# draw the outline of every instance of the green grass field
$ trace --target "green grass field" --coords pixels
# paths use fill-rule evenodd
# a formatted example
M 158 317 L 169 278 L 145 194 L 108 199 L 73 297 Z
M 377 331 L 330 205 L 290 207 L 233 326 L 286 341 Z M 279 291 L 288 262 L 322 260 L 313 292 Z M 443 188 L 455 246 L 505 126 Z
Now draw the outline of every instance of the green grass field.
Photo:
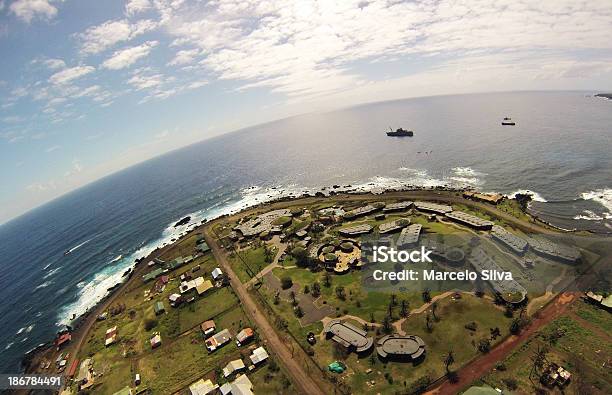
M 519 393 L 534 393 L 539 388 L 544 388 L 539 382 L 537 371 L 532 370 L 534 355 L 538 349 L 546 351 L 546 360 L 564 367 L 572 374 L 572 378 L 568 386 L 563 389 L 565 394 L 607 394 L 612 393 L 612 379 L 609 373 L 608 363 L 612 354 L 612 344 L 609 339 L 609 332 L 602 331 L 610 322 L 609 312 L 604 311 L 598 312 L 590 310 L 595 307 L 577 301 L 570 309 L 579 317 L 585 319 L 587 323 L 581 322 L 567 315 L 558 318 L 542 329 L 503 361 L 501 369 L 495 369 L 480 380 L 484 383 L 504 389 L 517 385 L 515 391 Z M 558 338 L 550 336 L 557 333 Z M 609 314 L 606 318 L 603 314 Z
M 255 247 L 237 252 L 241 257 L 236 256 L 236 251 L 230 257 L 232 267 L 242 283 L 248 282 L 253 276 L 261 271 L 270 263 L 266 261 L 265 249 L 262 247 Z M 271 258 L 276 255 L 276 247 L 271 247 Z

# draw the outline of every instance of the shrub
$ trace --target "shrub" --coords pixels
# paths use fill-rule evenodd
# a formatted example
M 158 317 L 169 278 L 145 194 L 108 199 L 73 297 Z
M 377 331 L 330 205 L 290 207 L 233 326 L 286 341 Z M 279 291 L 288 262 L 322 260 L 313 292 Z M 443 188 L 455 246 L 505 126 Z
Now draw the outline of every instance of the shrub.
M 290 277 L 286 276 L 283 276 L 281 280 L 281 288 L 285 290 L 291 288 L 293 285 L 292 279 Z
M 483 353 L 488 353 L 490 350 L 491 345 L 489 340 L 487 339 L 481 339 L 478 344 L 478 350 Z
M 516 390 L 518 387 L 517 382 L 515 379 L 511 378 L 506 378 L 502 380 L 509 390 Z
M 144 327 L 146 331 L 150 331 L 157 326 L 158 323 L 157 320 L 153 319 L 146 319 L 144 322 Z

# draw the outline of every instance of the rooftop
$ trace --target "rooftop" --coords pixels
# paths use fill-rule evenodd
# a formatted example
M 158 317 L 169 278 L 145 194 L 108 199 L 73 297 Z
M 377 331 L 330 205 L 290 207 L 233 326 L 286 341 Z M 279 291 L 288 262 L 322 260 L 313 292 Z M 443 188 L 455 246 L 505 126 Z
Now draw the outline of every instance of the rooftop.
M 445 214 L 450 212 L 453 210 L 451 206 L 447 205 L 443 205 L 434 203 L 419 201 L 414 202 L 414 204 L 418 210 L 432 212 L 440 214 Z
M 206 395 L 212 393 L 220 387 L 216 384 L 212 384 L 214 383 L 209 379 L 207 380 L 201 379 L 190 385 L 189 389 L 192 395 Z
M 233 382 L 229 382 L 222 385 L 220 389 L 222 395 L 227 395 L 231 393 L 233 395 L 253 395 L 252 389 L 253 385 L 249 378 L 243 374 L 237 377 Z
M 361 224 L 363 225 L 358 225 L 341 229 L 339 231 L 340 234 L 352 236 L 350 235 L 356 235 L 371 232 L 373 228 L 371 225 L 365 224 Z
M 422 226 L 421 224 L 412 224 L 402 230 L 399 237 L 397 241 L 397 245 L 400 246 L 414 244 L 418 242 Z
M 367 337 L 367 332 L 347 322 L 343 322 L 337 319 L 331 321 L 325 326 L 324 331 L 326 334 L 331 335 L 333 340 L 347 347 L 355 347 L 357 352 L 362 352 L 371 348 L 373 344 L 373 337 Z
M 397 211 L 401 211 L 411 207 L 414 203 L 411 201 L 401 201 L 403 202 L 399 202 L 386 205 L 386 207 L 382 210 L 386 212 Z
M 383 358 L 390 356 L 396 356 L 409 357 L 414 360 L 422 356 L 425 352 L 425 342 L 420 337 L 412 335 L 405 336 L 397 335 L 387 335 L 378 340 L 376 348 L 378 355 Z
M 394 231 L 402 228 L 410 224 L 410 219 L 406 218 L 402 218 L 380 224 L 379 227 L 379 232 L 384 234 L 385 233 L 393 232 Z
M 228 329 L 224 329 L 206 340 L 206 346 L 209 351 L 213 351 L 230 341 L 231 337 L 231 334 Z
M 451 219 L 468 225 L 473 227 L 480 228 L 491 228 L 494 224 L 492 221 L 486 220 L 476 216 L 460 211 L 453 211 L 446 214 L 446 217 Z
M 504 197 L 503 195 L 495 193 L 482 193 L 470 191 L 468 191 L 463 194 L 464 197 L 487 202 L 495 204 L 498 204 Z
M 542 255 L 574 263 L 580 259 L 580 251 L 573 247 L 565 245 L 558 244 L 543 238 L 530 238 L 528 241 L 529 246 L 536 252 Z
M 519 255 L 523 254 L 527 250 L 528 246 L 527 242 L 521 238 L 507 231 L 501 226 L 497 225 L 493 226 L 491 236 L 492 234 L 493 239 L 502 243 Z
M 243 361 L 241 359 L 237 359 L 229 362 L 223 369 L 223 373 L 226 378 L 233 374 L 234 372 L 245 369 L 245 365 Z
M 369 214 L 379 209 L 379 208 L 375 202 L 374 204 L 372 204 L 356 208 L 347 212 L 345 215 L 349 217 L 355 217 Z
M 255 349 L 251 355 L 250 354 L 250 359 L 253 364 L 256 365 L 261 362 L 265 361 L 269 356 L 267 352 L 263 347 L 258 347 L 260 348 Z
M 243 236 L 248 237 L 259 235 L 261 233 L 266 231 L 269 232 L 273 225 L 272 223 L 277 219 L 285 216 L 289 217 L 292 215 L 290 209 L 278 209 L 280 210 L 275 210 L 262 214 L 235 227 L 235 228 L 241 232 Z
M 489 280 L 489 282 L 495 291 L 506 301 L 512 303 L 519 303 L 525 299 L 527 292 L 523 286 L 514 280 Z M 475 248 L 472 252 L 468 260 L 473 267 L 479 271 L 487 270 L 501 272 L 502 270 L 491 257 L 486 254 L 481 248 Z

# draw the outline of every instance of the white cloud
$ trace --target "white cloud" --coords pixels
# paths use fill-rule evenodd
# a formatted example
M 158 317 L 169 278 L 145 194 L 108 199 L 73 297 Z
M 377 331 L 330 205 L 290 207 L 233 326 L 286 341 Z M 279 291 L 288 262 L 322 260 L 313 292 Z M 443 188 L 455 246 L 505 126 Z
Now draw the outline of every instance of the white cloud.
M 59 145 L 56 145 L 49 147 L 46 149 L 45 150 L 46 153 L 50 153 L 54 151 L 59 150 L 61 147 Z
M 128 80 L 128 83 L 138 90 L 154 88 L 161 86 L 164 82 L 164 78 L 162 74 L 151 74 L 147 75 L 143 74 L 136 74 Z
M 30 23 L 34 18 L 38 17 L 42 19 L 50 19 L 56 16 L 57 12 L 57 8 L 50 4 L 49 0 L 15 0 L 9 7 L 11 13 L 26 23 Z
M 53 70 L 61 69 L 66 67 L 66 66 L 65 62 L 61 59 L 47 59 L 43 61 L 43 64 L 50 69 Z
M 85 54 L 94 54 L 99 53 L 121 42 L 129 41 L 135 37 L 157 28 L 157 23 L 151 20 L 142 20 L 132 23 L 125 19 L 121 20 L 109 20 L 99 25 L 88 28 L 84 33 L 77 35 L 81 40 L 81 51 Z
M 148 0 L 128 0 L 125 7 L 125 11 L 128 16 L 132 16 L 141 12 L 146 11 L 152 8 L 152 3 Z
M 99 85 L 94 85 L 87 87 L 88 88 L 81 89 L 72 96 L 74 98 L 79 98 L 89 96 L 91 96 L 99 92 L 100 92 L 101 88 Z
M 26 187 L 27 190 L 31 192 L 42 192 L 50 190 L 53 190 L 57 188 L 56 183 L 53 181 L 50 181 L 46 182 L 38 182 L 30 184 Z
M 65 84 L 79 78 L 84 76 L 94 71 L 94 67 L 90 66 L 76 66 L 71 68 L 65 69 L 54 74 L 49 78 L 49 82 L 55 85 Z
M 102 67 L 113 70 L 123 69 L 130 66 L 140 59 L 149 55 L 150 51 L 158 44 L 157 41 L 149 41 L 140 45 L 117 51 L 115 51 L 111 57 L 102 63 Z
M 197 49 L 192 49 L 190 50 L 181 50 L 177 52 L 173 60 L 168 63 L 168 65 L 185 65 L 191 63 L 194 59 L 201 51 Z
M 68 178 L 76 174 L 81 173 L 84 169 L 79 159 L 75 158 L 74 158 L 72 162 L 72 166 L 70 170 L 69 170 L 64 173 L 64 177 Z
M 155 1 L 166 30 L 177 44 L 199 47 L 205 56 L 201 64 L 217 78 L 244 82 L 243 88 L 262 87 L 294 97 L 319 95 L 354 87 L 371 81 L 367 68 L 358 71 L 354 66 L 358 61 L 363 66 L 401 59 L 409 73 L 411 59 L 428 59 L 436 64 L 478 53 L 497 53 L 501 61 L 508 51 L 527 51 L 536 56 L 547 51 L 574 51 L 584 49 L 612 49 L 609 33 L 612 10 L 605 0 L 579 3 L 569 0 L 546 1 L 536 4 L 527 0 L 490 2 L 478 0 L 438 1 L 409 2 L 389 1 L 295 2 L 287 0 L 267 1 L 232 0 L 203 3 L 184 2 L 180 8 L 170 0 Z

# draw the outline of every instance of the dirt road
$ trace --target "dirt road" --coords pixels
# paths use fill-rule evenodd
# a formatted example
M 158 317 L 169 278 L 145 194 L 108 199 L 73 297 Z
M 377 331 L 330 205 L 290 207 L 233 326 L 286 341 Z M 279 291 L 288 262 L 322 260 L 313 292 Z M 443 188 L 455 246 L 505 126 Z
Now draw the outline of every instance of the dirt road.
M 525 341 L 530 337 L 538 330 L 558 317 L 565 312 L 570 304 L 580 296 L 576 293 L 562 293 L 554 301 L 541 310 L 537 317 L 534 317 L 530 325 L 526 328 L 517 336 L 512 336 L 494 348 L 488 353 L 466 365 L 458 371 L 459 382 L 453 384 L 447 381 L 443 382 L 440 386 L 427 393 L 434 395 L 450 395 L 455 394 L 464 389 L 473 382 L 492 370 L 497 362 L 502 360 L 506 357 L 520 344 Z
M 204 228 L 204 237 L 207 243 L 210 247 L 216 260 L 221 266 L 229 278 L 232 287 L 242 303 L 244 310 L 259 330 L 260 335 L 265 339 L 267 347 L 279 358 L 281 364 L 286 367 L 285 371 L 289 375 L 292 382 L 300 393 L 312 395 L 317 394 L 323 395 L 325 393 L 303 368 L 293 356 L 286 344 L 278 335 L 275 328 L 270 324 L 264 314 L 248 292 L 246 288 L 240 281 L 227 260 L 225 254 L 220 248 L 209 232 L 209 228 Z

